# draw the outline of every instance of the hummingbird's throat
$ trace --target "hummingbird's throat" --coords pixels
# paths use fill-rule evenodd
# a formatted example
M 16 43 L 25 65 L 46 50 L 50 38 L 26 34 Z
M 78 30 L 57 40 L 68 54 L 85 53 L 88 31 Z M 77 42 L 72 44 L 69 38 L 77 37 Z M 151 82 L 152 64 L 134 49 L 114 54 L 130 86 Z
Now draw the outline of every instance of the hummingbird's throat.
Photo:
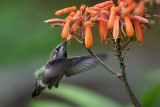
M 38 84 L 42 87 L 47 87 L 47 84 L 44 84 L 42 80 L 38 81 Z

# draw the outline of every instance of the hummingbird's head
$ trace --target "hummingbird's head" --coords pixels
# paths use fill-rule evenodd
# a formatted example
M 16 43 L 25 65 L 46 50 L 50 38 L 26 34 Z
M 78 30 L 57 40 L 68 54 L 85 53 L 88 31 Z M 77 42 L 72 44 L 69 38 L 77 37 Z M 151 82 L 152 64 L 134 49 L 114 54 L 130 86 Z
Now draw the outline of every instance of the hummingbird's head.
M 68 42 L 65 42 L 59 45 L 53 50 L 52 55 L 52 59 L 57 60 L 55 59 L 66 58 L 67 57 L 67 53 L 66 44 Z

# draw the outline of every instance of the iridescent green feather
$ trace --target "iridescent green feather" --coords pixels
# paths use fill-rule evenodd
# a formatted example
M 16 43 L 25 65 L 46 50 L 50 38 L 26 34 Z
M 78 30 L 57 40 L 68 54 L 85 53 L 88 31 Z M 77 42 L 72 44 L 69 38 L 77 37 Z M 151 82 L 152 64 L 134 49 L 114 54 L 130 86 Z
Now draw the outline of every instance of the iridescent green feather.
M 42 66 L 39 70 L 38 68 L 34 74 L 36 79 L 39 79 L 41 74 L 42 74 L 42 72 L 44 68 L 44 66 Z

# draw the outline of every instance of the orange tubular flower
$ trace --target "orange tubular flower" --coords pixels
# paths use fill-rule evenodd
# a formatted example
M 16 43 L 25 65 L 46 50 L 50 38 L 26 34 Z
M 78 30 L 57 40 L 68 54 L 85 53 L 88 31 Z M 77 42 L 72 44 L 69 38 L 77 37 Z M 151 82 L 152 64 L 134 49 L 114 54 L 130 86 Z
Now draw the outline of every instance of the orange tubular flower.
M 55 12 L 55 15 L 59 16 L 63 14 L 72 12 L 78 9 L 74 6 L 72 7 L 65 8 L 61 10 Z
M 81 11 L 83 11 L 86 7 L 85 3 L 84 5 L 83 3 L 80 8 Z
M 119 36 L 119 25 L 120 17 L 118 16 L 116 16 L 114 26 L 113 33 L 113 37 L 116 41 Z
M 73 35 L 69 33 L 67 37 L 67 41 L 71 41 L 74 37 L 74 36 L 76 33 L 78 29 L 78 22 L 76 21 L 71 27 L 74 32 L 74 35 Z
M 94 10 L 90 10 L 88 7 L 85 11 L 85 13 L 90 13 L 92 17 L 93 16 L 96 16 L 98 12 Z
M 108 23 L 108 20 L 104 18 L 99 18 L 101 17 L 94 19 L 95 18 L 90 18 L 91 21 L 93 21 L 97 22 L 97 25 L 99 21 L 100 22 Z
M 91 29 L 92 22 L 90 21 L 86 21 L 84 24 L 84 25 L 86 29 L 85 38 L 85 44 L 86 48 L 89 48 L 87 49 L 91 48 L 93 41 L 93 39 Z
M 102 8 L 102 10 L 108 10 L 115 5 L 111 4 L 109 5 L 108 5 Z
M 120 33 L 124 36 L 128 36 L 128 38 L 135 40 L 134 35 L 134 33 L 136 37 L 138 42 L 142 43 L 143 41 L 143 32 L 146 28 L 147 26 L 150 30 L 149 20 L 152 16 L 160 19 L 160 15 L 151 14 L 147 14 L 144 10 L 146 2 L 145 0 L 139 0 L 138 2 L 135 0 L 117 0 L 118 4 L 116 7 L 114 1 L 112 0 L 107 0 L 109 1 L 102 2 L 90 7 L 89 7 L 84 4 L 81 5 L 79 9 L 74 6 L 65 8 L 55 12 L 55 15 L 59 15 L 57 16 L 67 13 L 69 14 L 63 19 L 50 19 L 43 22 L 47 23 L 51 23 L 52 25 L 51 26 L 53 27 L 58 26 L 63 27 L 61 34 L 62 39 L 67 41 L 71 41 L 74 37 L 79 43 L 84 43 L 86 48 L 88 49 L 92 47 L 93 40 L 91 28 L 92 23 L 93 25 L 97 24 L 101 41 L 105 41 L 107 44 L 108 35 L 109 37 L 108 32 L 109 33 L 113 36 L 111 41 L 116 42 L 114 43 L 119 43 L 120 37 Z M 77 35 L 80 38 L 76 38 Z M 126 42 L 126 39 L 122 40 Z M 153 0 L 151 1 L 155 1 L 157 0 Z M 81 38 L 81 40 L 78 39 Z
M 99 10 L 102 10 L 98 7 L 89 7 L 89 10 L 101 11 Z
M 130 19 L 130 16 L 128 15 L 126 16 L 124 16 L 125 22 L 126 34 L 127 32 L 128 37 L 133 37 L 134 35 L 134 29 Z
M 68 18 L 73 17 L 76 13 L 75 12 L 71 12 L 65 19 L 66 20 L 68 20 Z
M 137 4 L 134 2 L 132 2 L 128 7 L 124 8 L 122 8 L 122 16 L 123 16 L 133 11 L 135 8 Z
M 58 19 L 54 18 L 56 19 L 49 19 L 43 22 L 48 23 L 55 23 L 60 22 L 65 23 L 65 20 L 63 19 Z
M 144 11 L 140 11 L 139 14 L 140 16 L 145 17 L 145 12 Z
M 116 7 L 112 7 L 110 10 L 111 12 L 109 18 L 108 25 L 108 29 L 113 29 L 114 25 L 115 15 L 117 11 L 117 8 Z
M 111 13 L 107 10 L 101 10 L 101 13 L 105 13 L 108 14 Z
M 73 18 L 72 17 L 68 17 L 64 26 L 61 34 L 62 38 L 62 39 L 66 39 L 66 37 L 67 37 L 69 33 L 69 29 L 72 21 L 73 21 Z
M 126 6 L 131 4 L 135 1 L 133 0 L 122 0 L 124 4 L 124 6 Z
M 136 8 L 135 9 L 134 13 L 138 14 L 142 13 L 145 6 L 145 1 L 143 1 L 141 0 L 138 4 Z
M 154 0 L 154 1 L 156 4 L 160 4 L 160 0 Z M 152 0 L 152 1 L 153 1 L 153 0 Z
M 69 33 L 67 37 L 67 41 L 71 41 L 73 39 L 74 35 L 72 35 Z
M 145 23 L 149 23 L 149 21 L 147 19 L 140 16 L 135 15 L 130 18 L 135 19 L 136 19 L 140 21 Z
M 140 24 L 141 29 L 144 31 L 146 28 L 144 24 Z
M 101 40 L 106 40 L 107 36 L 107 23 L 100 21 L 98 23 L 99 28 L 99 32 Z M 106 19 L 106 15 L 105 14 L 101 14 L 99 17 L 103 19 Z
M 73 17 L 73 21 L 74 20 L 80 19 L 81 11 L 79 9 Z
M 70 27 L 73 29 L 75 35 L 76 31 L 77 33 L 78 27 L 78 22 L 77 21 Z
M 102 8 L 108 5 L 113 4 L 113 1 L 105 1 L 107 2 L 103 2 L 95 5 L 94 7 L 98 7 Z
M 76 13 L 74 11 L 72 12 L 71 12 L 69 16 L 73 17 Z
M 134 19 L 133 22 L 135 27 L 135 31 L 138 42 L 141 43 L 143 42 L 143 33 L 139 23 L 137 19 Z

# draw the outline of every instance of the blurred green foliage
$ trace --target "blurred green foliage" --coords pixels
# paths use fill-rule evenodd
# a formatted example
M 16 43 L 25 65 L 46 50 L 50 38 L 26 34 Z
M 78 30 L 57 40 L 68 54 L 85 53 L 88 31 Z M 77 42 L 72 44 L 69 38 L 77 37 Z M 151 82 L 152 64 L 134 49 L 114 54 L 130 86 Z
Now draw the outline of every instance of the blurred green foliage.
M 157 102 L 160 96 L 160 85 L 159 84 L 157 85 L 152 87 L 146 94 L 145 96 L 144 94 L 144 98 L 142 102 L 143 107 L 157 107 L 155 106 L 156 102 L 156 100 Z M 157 104 L 157 106 L 158 106 L 158 105 Z
M 148 78 L 146 79 L 151 82 L 147 82 L 149 83 L 149 88 L 146 89 L 142 98 L 142 106 L 145 107 L 158 107 L 160 104 L 160 83 L 159 79 L 160 75 L 160 69 L 156 70 L 148 74 L 146 78 Z
M 110 99 L 95 93 L 90 90 L 85 89 L 80 87 L 71 85 L 61 84 L 59 88 L 58 89 L 46 90 L 45 93 L 49 93 L 48 94 L 56 96 L 66 100 L 70 102 L 78 107 L 121 107 L 123 106 L 117 103 L 118 102 L 113 101 Z M 48 103 L 48 101 L 45 102 L 44 100 L 43 103 L 40 99 L 39 101 L 34 102 L 33 101 L 29 107 L 42 107 L 38 105 L 41 104 L 43 104 L 45 106 L 46 104 L 46 107 L 52 107 L 48 105 L 54 104 L 53 105 L 53 106 L 58 107 L 61 103 L 60 101 L 59 103 L 54 101 L 52 102 L 53 101 L 49 101 L 53 103 Z M 65 106 L 67 107 L 67 105 Z
M 55 31 L 57 30 L 52 31 L 47 24 L 43 23 L 43 21 L 52 17 L 50 16 L 52 13 L 48 11 L 48 15 L 45 11 L 47 9 L 45 5 L 43 5 L 43 1 L 41 1 L 40 5 L 36 6 L 38 1 L 33 1 L 27 0 L 29 1 L 9 1 L 11 2 L 4 1 L 3 5 L 0 6 L 1 15 L 0 20 L 1 25 L 0 34 L 0 44 L 1 42 L 0 49 L 3 50 L 0 54 L 0 58 L 2 62 L 6 61 L 17 60 L 21 60 L 25 58 L 27 59 L 31 59 L 32 57 L 36 57 L 37 55 L 41 55 L 47 53 L 49 53 L 49 49 L 50 49 L 57 44 L 61 42 L 60 38 L 55 41 L 52 41 L 56 38 L 53 37 L 54 33 L 59 33 Z M 52 11 L 54 11 L 53 7 Z M 53 17 L 54 15 L 51 16 Z
M 33 102 L 28 106 L 31 107 L 71 107 L 71 106 L 62 102 L 54 101 L 44 100 L 40 100 L 38 101 Z

